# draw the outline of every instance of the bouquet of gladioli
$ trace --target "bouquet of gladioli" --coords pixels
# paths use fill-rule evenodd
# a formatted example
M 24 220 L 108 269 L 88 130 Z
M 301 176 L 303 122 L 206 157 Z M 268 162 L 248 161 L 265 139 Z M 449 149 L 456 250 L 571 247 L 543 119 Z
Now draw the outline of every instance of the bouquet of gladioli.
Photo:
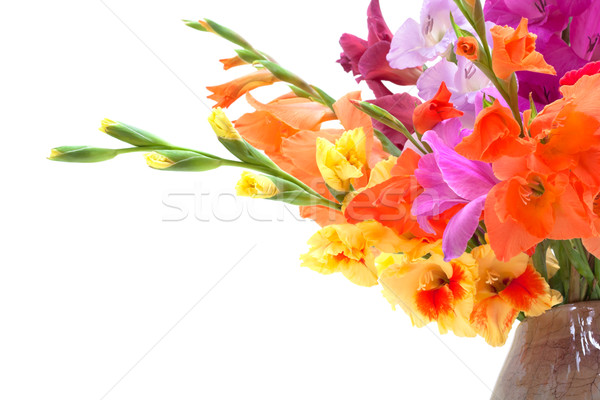
M 340 40 L 343 51 L 338 62 L 372 90 L 374 99 L 363 101 L 358 90 L 336 99 L 306 81 L 231 30 L 211 20 L 185 21 L 189 27 L 221 37 L 237 46 L 235 57 L 220 60 L 226 69 L 247 65 L 255 71 L 224 84 L 208 88 L 215 103 L 209 122 L 221 144 L 232 154 L 226 159 L 202 151 L 176 146 L 154 135 L 124 123 L 104 119 L 101 131 L 131 146 L 117 149 L 65 145 L 52 150 L 50 160 L 73 162 L 103 162 L 123 153 L 145 152 L 148 166 L 163 171 L 206 171 L 227 166 L 246 169 L 236 187 L 237 195 L 279 201 L 299 206 L 301 217 L 313 219 L 322 227 L 308 241 L 309 251 L 301 257 L 302 265 L 322 274 L 338 273 L 359 286 L 381 286 L 385 299 L 406 312 L 416 327 L 436 322 L 440 332 L 469 337 L 480 335 L 492 346 L 504 345 L 514 320 L 537 316 L 558 304 L 600 299 L 600 139 L 600 61 L 600 5 L 600 1 L 549 0 L 530 2 L 506 0 L 487 0 L 484 8 L 479 0 L 424 0 L 420 22 L 409 19 L 393 34 L 385 22 L 377 0 L 372 0 L 368 8 L 368 40 L 345 33 Z M 279 84 L 288 92 L 265 104 L 250 94 L 255 88 Z M 229 119 L 224 110 L 243 96 L 256 111 Z M 419 98 L 405 92 L 415 84 Z

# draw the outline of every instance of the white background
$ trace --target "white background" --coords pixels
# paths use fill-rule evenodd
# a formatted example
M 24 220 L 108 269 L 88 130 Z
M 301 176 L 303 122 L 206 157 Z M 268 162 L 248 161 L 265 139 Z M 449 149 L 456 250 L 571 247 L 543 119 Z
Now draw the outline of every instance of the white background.
M 256 46 L 277 58 L 279 62 L 338 97 L 358 86 L 335 62 L 340 51 L 337 41 L 344 31 L 366 37 L 366 0 L 242 1 L 56 1 L 4 2 L 0 14 L 1 49 L 0 88 L 2 139 L 2 237 L 0 257 L 0 399 L 9 399 L 389 399 L 487 399 L 509 347 L 491 348 L 482 340 L 437 335 L 435 325 L 417 330 L 401 311 L 393 312 L 377 288 L 356 287 L 339 275 L 323 276 L 299 266 L 299 255 L 307 250 L 306 241 L 318 228 L 313 222 L 298 220 L 281 205 L 267 201 L 232 200 L 231 193 L 241 170 L 220 170 L 204 174 L 166 173 L 147 168 L 141 154 L 127 155 L 106 163 L 79 165 L 46 161 L 50 148 L 62 145 L 119 146 L 97 130 L 101 118 L 120 120 L 164 136 L 170 142 L 225 155 L 206 123 L 205 86 L 220 84 L 252 69 L 222 71 L 217 59 L 233 56 L 233 47 L 219 38 L 187 28 L 179 19 L 211 18 L 238 31 Z M 409 16 L 418 16 L 419 1 L 381 0 L 382 7 L 393 32 Z M 283 86 L 256 92 L 260 100 L 284 92 Z M 233 119 L 250 109 L 241 102 L 228 111 Z

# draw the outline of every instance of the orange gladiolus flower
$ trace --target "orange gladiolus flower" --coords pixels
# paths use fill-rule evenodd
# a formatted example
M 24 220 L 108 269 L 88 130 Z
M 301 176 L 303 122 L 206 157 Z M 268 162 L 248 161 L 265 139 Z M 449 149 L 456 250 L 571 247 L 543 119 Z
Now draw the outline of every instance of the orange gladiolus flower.
M 328 107 L 305 98 L 298 97 L 292 93 L 289 93 L 265 104 L 258 101 L 250 94 L 246 94 L 246 99 L 250 105 L 258 111 L 264 111 L 268 112 L 287 125 L 298 130 L 319 130 L 321 123 L 326 121 L 335 120 L 336 116 Z
M 471 254 L 477 262 L 479 271 L 479 278 L 475 298 L 475 304 L 470 318 L 472 327 L 492 346 L 502 346 L 506 340 L 511 327 L 519 312 L 523 311 L 527 316 L 536 316 L 541 314 L 562 301 L 560 293 L 550 288 L 545 280 L 535 269 L 531 263 L 528 255 L 521 253 L 503 262 L 497 259 L 495 253 L 488 244 L 473 249 Z
M 458 56 L 462 56 L 470 60 L 477 60 L 479 55 L 478 42 L 474 37 L 466 36 L 468 37 L 462 37 L 458 38 L 456 49 L 456 53 Z
M 281 149 L 282 139 L 290 137 L 299 131 L 293 128 L 282 121 L 268 111 L 256 111 L 251 113 L 247 113 L 243 115 L 234 122 L 235 127 L 243 138 L 255 147 L 264 151 L 268 155 L 271 153 L 278 153 Z
M 241 96 L 250 91 L 259 87 L 270 85 L 279 80 L 266 69 L 262 69 L 236 79 L 222 85 L 207 87 L 213 94 L 207 97 L 217 102 L 213 107 L 218 107 L 227 108 Z
M 498 100 L 495 100 L 493 105 L 482 110 L 478 115 L 475 122 L 473 133 L 463 139 L 455 148 L 458 153 L 469 159 L 487 162 L 493 162 L 504 156 L 516 157 L 525 156 L 533 150 L 533 143 L 519 137 L 521 132 L 519 124 L 515 121 L 510 110 L 500 104 Z
M 258 111 L 242 115 L 235 123 L 235 127 L 244 138 L 255 147 L 264 151 L 270 156 L 274 154 L 280 154 L 283 139 L 288 138 L 302 130 L 318 131 L 322 122 L 335 119 L 335 115 L 327 107 L 312 101 L 292 95 L 282 96 L 266 104 L 261 103 L 256 100 L 249 93 L 245 96 L 249 104 Z
M 600 177 L 597 172 L 600 164 L 600 110 L 597 105 L 600 104 L 600 93 L 597 89 L 600 85 L 600 74 L 591 76 L 582 76 L 574 85 L 562 86 L 560 89 L 564 97 L 545 107 L 531 123 L 530 130 L 538 142 L 535 152 L 537 158 L 554 171 L 571 170 L 575 176 L 588 186 L 600 187 Z
M 586 207 L 570 182 L 568 173 L 557 173 L 546 174 L 526 169 L 522 166 L 521 173 L 502 182 L 493 187 L 486 200 L 484 215 L 490 243 L 499 259 L 505 261 L 528 249 L 547 238 L 558 240 L 563 240 L 592 235 L 591 223 Z
M 537 35 L 528 32 L 527 23 L 527 18 L 522 18 L 516 30 L 507 26 L 495 26 L 490 29 L 493 38 L 492 65 L 493 70 L 500 79 L 508 79 L 514 71 L 528 71 L 556 75 L 555 69 L 550 65 L 546 63 L 541 53 L 535 51 L 535 42 Z
M 413 113 L 413 124 L 416 131 L 422 134 L 431 129 L 441 121 L 452 118 L 462 116 L 463 112 L 454 108 L 452 103 L 449 102 L 452 93 L 447 89 L 446 84 L 442 82 L 434 98 L 423 103 L 417 106 Z

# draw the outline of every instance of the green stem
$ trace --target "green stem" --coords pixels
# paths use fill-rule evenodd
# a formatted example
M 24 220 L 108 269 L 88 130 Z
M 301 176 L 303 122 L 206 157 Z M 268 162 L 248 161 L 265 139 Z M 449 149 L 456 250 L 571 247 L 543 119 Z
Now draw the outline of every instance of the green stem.
M 588 254 L 589 254 L 583 245 L 581 239 L 574 239 L 573 242 L 578 252 L 587 260 L 588 258 Z
M 570 283 L 569 285 L 568 302 L 573 303 L 579 301 L 581 276 L 577 271 L 573 265 L 571 265 Z
M 200 151 L 182 147 L 174 146 L 166 146 L 143 146 L 128 148 L 119 149 L 116 151 L 120 154 L 124 154 L 128 153 L 148 151 L 167 150 L 176 150 L 193 152 L 199 154 L 208 158 L 216 159 L 225 161 L 229 161 L 222 158 L 211 154 Z
M 476 229 L 475 233 L 481 245 L 485 243 L 485 234 L 481 231 L 478 229 Z

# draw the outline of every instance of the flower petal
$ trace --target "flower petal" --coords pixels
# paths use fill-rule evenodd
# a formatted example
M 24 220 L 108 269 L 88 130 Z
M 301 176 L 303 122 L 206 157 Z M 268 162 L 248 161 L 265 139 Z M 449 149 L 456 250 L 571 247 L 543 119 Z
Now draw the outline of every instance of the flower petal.
M 427 61 L 436 57 L 435 50 L 428 47 L 422 34 L 420 25 L 413 18 L 408 18 L 395 34 L 391 43 L 390 51 L 386 57 L 391 67 L 399 69 L 411 68 L 421 66 Z
M 467 204 L 450 219 L 444 232 L 442 248 L 445 256 L 444 258 L 447 262 L 452 259 L 457 258 L 464 253 L 469 240 L 473 235 L 478 226 L 485 202 L 486 195 L 484 195 Z
M 468 200 L 472 200 L 488 193 L 494 185 L 498 182 L 494 176 L 492 167 L 486 163 L 468 160 L 443 143 L 434 131 L 427 131 L 423 137 L 423 140 L 430 144 L 435 153 L 436 160 L 445 181 L 452 190 L 460 196 Z

